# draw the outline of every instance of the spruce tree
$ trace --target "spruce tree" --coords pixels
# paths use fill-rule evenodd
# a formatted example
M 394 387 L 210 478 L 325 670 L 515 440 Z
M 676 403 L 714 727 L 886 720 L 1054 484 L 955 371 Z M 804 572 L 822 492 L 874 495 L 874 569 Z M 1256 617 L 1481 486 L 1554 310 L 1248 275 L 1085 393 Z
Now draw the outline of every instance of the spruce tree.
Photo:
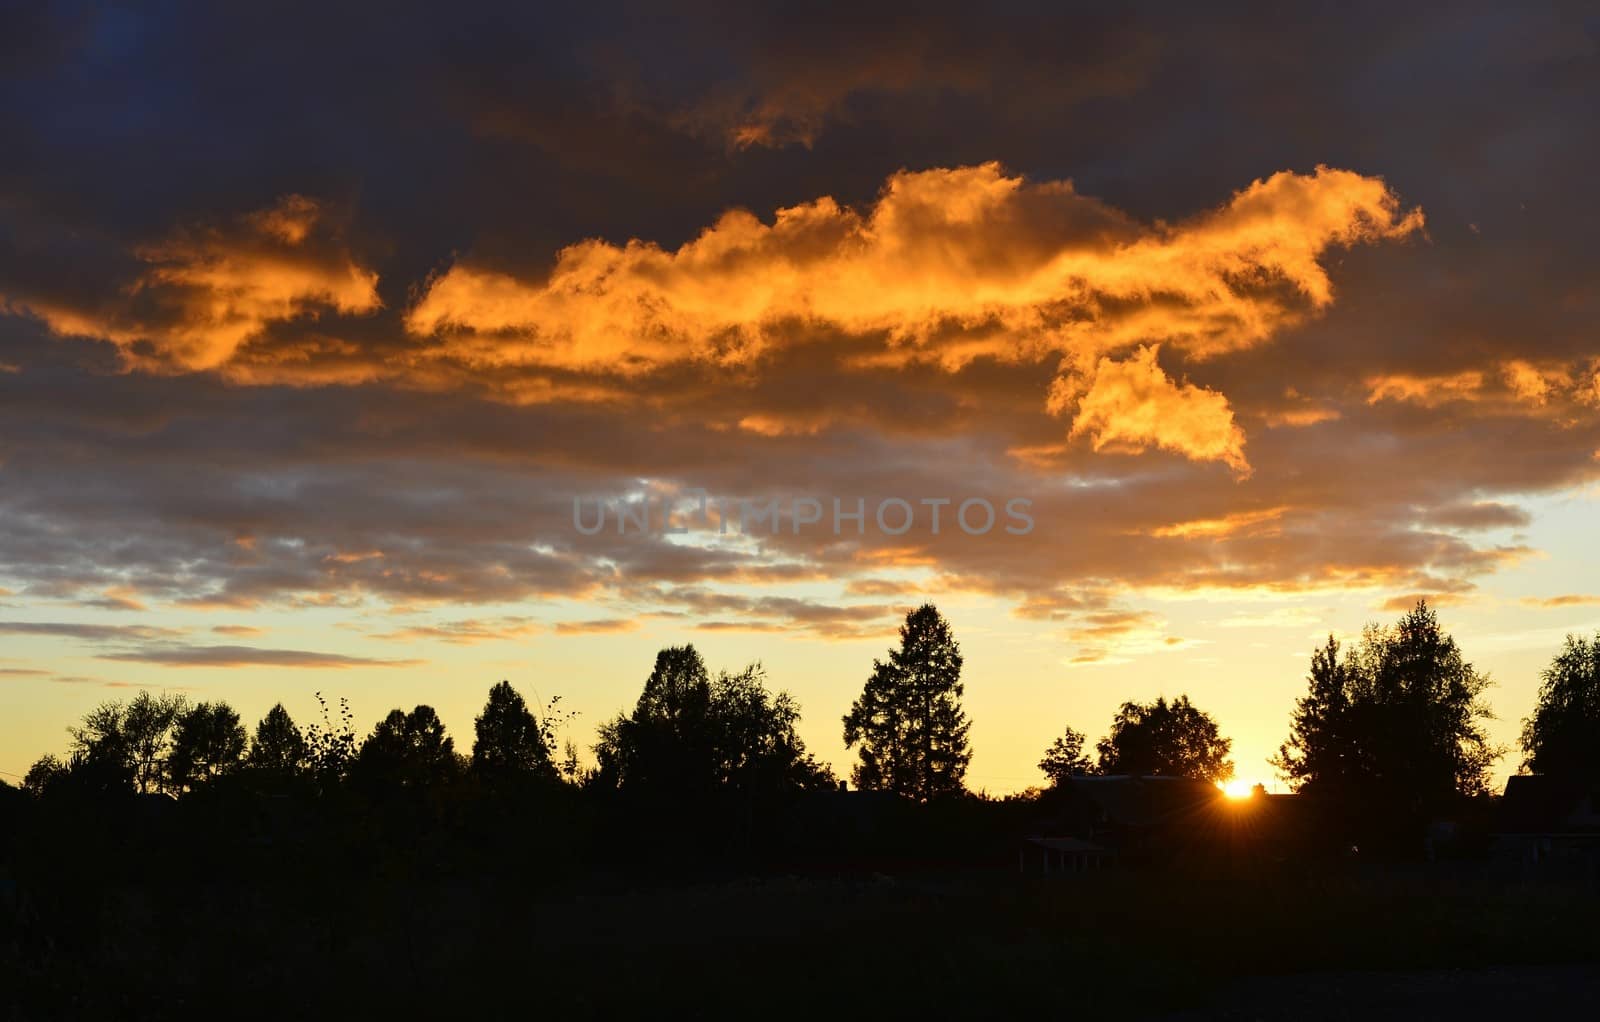
M 856 786 L 865 790 L 889 790 L 924 801 L 960 794 L 971 753 L 968 738 L 970 723 L 960 703 L 964 690 L 960 678 L 963 659 L 949 624 L 932 604 L 926 604 L 909 614 L 900 631 L 900 648 L 890 651 L 888 661 L 876 661 L 862 693 L 843 720 L 846 747 L 859 746 L 859 761 L 852 774 Z

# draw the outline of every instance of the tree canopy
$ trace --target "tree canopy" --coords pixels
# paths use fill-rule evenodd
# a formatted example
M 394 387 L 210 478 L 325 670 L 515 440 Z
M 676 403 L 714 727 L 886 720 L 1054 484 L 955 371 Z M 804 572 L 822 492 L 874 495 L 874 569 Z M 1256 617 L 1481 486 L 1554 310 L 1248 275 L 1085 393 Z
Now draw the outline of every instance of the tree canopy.
M 1038 766 L 1047 776 L 1052 784 L 1058 786 L 1073 776 L 1087 774 L 1094 768 L 1084 750 L 1086 739 L 1085 735 L 1068 726 L 1062 736 L 1058 737 L 1046 751 Z
M 306 739 L 281 702 L 273 706 L 257 725 L 247 758 L 250 765 L 256 768 L 286 775 L 298 774 L 309 766 L 309 752 Z
M 1340 644 L 1333 637 L 1313 655 L 1307 694 L 1298 701 L 1291 720 L 1291 734 L 1273 761 L 1297 790 L 1344 803 L 1373 821 L 1414 819 L 1459 797 L 1487 793 L 1490 767 L 1500 753 L 1489 741 L 1482 722 L 1493 717 L 1482 697 L 1491 682 L 1465 661 L 1454 639 L 1444 632 L 1433 610 L 1421 601 L 1392 627 L 1368 626 L 1360 641 L 1340 656 Z
M 352 768 L 364 782 L 374 787 L 393 788 L 418 788 L 449 779 L 457 773 L 458 764 L 453 743 L 434 709 L 427 705 L 418 705 L 408 713 L 396 707 L 378 724 L 361 745 Z
M 165 790 L 169 783 L 166 760 L 176 722 L 188 705 L 185 697 L 175 693 L 152 694 L 147 690 L 142 690 L 129 702 L 112 701 L 103 703 L 85 715 L 80 725 L 70 729 L 73 753 L 100 771 L 122 770 L 128 773 L 136 790 L 141 793 Z
M 602 724 L 595 749 L 598 765 L 595 783 L 635 791 L 672 790 L 691 797 L 726 791 L 772 793 L 831 784 L 831 774 L 808 753 L 796 730 L 800 708 L 786 692 L 768 692 L 762 667 L 754 663 L 738 673 L 721 672 L 713 679 L 693 645 L 661 650 L 632 714 Z
M 1568 635 L 1561 649 L 1542 673 L 1537 705 L 1532 715 L 1524 721 L 1520 739 L 1524 768 L 1535 773 L 1566 775 L 1586 779 L 1600 777 L 1600 632 L 1592 639 Z
M 475 736 L 471 757 L 473 771 L 489 781 L 502 781 L 520 778 L 555 778 L 556 770 L 552 755 L 553 734 L 547 734 L 547 725 L 530 710 L 524 698 L 505 680 L 491 687 L 484 709 L 474 720 Z
M 22 790 L 34 796 L 42 796 L 69 774 L 70 765 L 53 754 L 45 754 L 33 763 L 24 776 Z
M 1163 696 L 1150 703 L 1125 702 L 1116 713 L 1109 735 L 1096 745 L 1101 772 L 1112 774 L 1151 774 L 1177 776 L 1216 782 L 1227 780 L 1234 772 L 1230 758 L 1231 740 L 1223 737 L 1215 720 L 1192 704 L 1186 695 L 1181 695 L 1169 703 Z
M 237 711 L 222 702 L 200 702 L 178 713 L 167 763 L 168 777 L 175 790 L 184 790 L 233 770 L 242 762 L 248 738 Z

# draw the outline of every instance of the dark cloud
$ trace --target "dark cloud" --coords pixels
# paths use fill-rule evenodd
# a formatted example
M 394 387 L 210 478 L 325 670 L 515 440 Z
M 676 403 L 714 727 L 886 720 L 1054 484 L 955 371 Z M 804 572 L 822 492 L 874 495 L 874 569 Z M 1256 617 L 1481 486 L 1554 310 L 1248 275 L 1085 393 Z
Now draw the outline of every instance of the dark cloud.
M 261 666 L 324 669 L 340 669 L 358 667 L 399 667 L 414 666 L 422 662 L 415 660 L 380 659 L 339 654 L 287 649 L 269 649 L 235 646 L 194 646 L 153 644 L 138 649 L 98 654 L 97 659 L 175 667 L 240 667 Z
M 126 626 L 65 622 L 0 621 L 0 634 L 70 638 L 94 642 L 128 640 L 132 639 L 143 640 L 182 635 L 181 630 L 148 626 Z
M 490 619 L 468 619 L 442 622 L 436 625 L 415 625 L 376 635 L 379 639 L 393 641 L 435 640 L 458 645 L 468 645 L 489 641 L 503 641 L 528 638 L 542 630 L 541 624 L 533 618 L 524 616 Z
M 211 628 L 214 633 L 236 637 L 255 637 L 265 634 L 265 629 L 252 626 L 240 625 L 218 625 Z

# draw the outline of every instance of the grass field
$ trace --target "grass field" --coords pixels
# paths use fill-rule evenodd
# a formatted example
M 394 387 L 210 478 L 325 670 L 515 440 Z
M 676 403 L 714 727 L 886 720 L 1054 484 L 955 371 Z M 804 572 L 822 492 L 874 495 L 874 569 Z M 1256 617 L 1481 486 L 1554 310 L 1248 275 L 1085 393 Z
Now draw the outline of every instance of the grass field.
M 671 1017 L 944 1017 L 1044 1011 L 1122 1017 L 1342 1017 L 1341 1006 L 1414 1018 L 1419 1009 L 1474 1018 L 1493 1004 L 1554 1005 L 1595 991 L 1600 938 L 1593 890 L 1525 884 L 1466 864 L 1270 872 L 1212 877 L 1121 871 L 1032 880 L 994 871 L 934 871 L 846 877 L 768 876 L 666 887 L 635 873 L 553 887 L 376 872 L 348 880 L 273 888 L 210 882 L 171 886 L 108 884 L 83 911 L 83 928 L 37 927 L 11 934 L 17 948 L 7 985 L 19 999 L 16 1017 L 169 1017 L 214 1009 L 239 1017 L 336 1009 L 359 1016 L 440 1012 L 446 1017 L 664 1015 Z

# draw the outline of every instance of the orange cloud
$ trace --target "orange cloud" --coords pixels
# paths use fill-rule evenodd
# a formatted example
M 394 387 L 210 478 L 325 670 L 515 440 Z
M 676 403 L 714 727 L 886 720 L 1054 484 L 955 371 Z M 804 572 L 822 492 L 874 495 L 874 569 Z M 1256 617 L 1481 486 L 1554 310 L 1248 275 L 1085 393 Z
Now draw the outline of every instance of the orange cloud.
M 923 592 L 923 587 L 915 583 L 883 579 L 866 578 L 850 580 L 846 586 L 846 592 L 851 595 L 862 596 L 902 596 Z
M 139 248 L 133 253 L 146 268 L 110 302 L 94 309 L 74 309 L 42 300 L 13 299 L 9 305 L 38 317 L 56 334 L 104 339 L 116 344 L 128 366 L 155 371 L 196 371 L 222 368 L 250 341 L 275 323 L 319 314 L 323 309 L 342 314 L 367 313 L 379 308 L 376 274 L 358 265 L 332 229 L 322 205 L 302 196 L 290 195 L 268 209 L 245 215 L 229 227 L 204 227 L 177 231 L 164 241 Z
M 870 208 L 859 213 L 827 197 L 778 211 L 770 224 L 740 210 L 728 212 L 698 237 L 674 251 L 639 239 L 620 245 L 592 239 L 564 249 L 546 280 L 528 281 L 470 262 L 460 262 L 434 280 L 406 318 L 412 332 L 440 337 L 431 354 L 481 365 L 525 365 L 638 373 L 681 360 L 746 364 L 771 345 L 791 343 L 810 324 L 884 336 L 893 351 L 954 368 L 982 355 L 1015 360 L 1059 352 L 1090 356 L 1157 339 L 1204 356 L 1253 345 L 1333 297 L 1320 257 L 1329 247 L 1404 237 L 1422 226 L 1421 211 L 1404 212 L 1382 180 L 1324 167 L 1309 176 L 1284 172 L 1256 182 L 1218 209 L 1177 225 L 1143 225 L 1061 181 L 1030 182 L 987 165 L 896 173 Z
M 1307 427 L 1338 420 L 1342 417 L 1341 410 L 1310 399 L 1301 394 L 1294 386 L 1285 389 L 1282 406 L 1262 408 L 1259 412 L 1268 428 L 1288 427 L 1295 428 Z
M 1464 371 L 1458 373 L 1429 376 L 1402 374 L 1369 377 L 1366 383 L 1369 391 L 1367 404 L 1376 404 L 1383 401 L 1412 403 L 1427 408 L 1434 408 L 1449 402 L 1475 399 L 1485 385 L 1484 373 L 1476 371 Z
M 1320 259 L 1330 247 L 1401 238 L 1421 228 L 1421 212 L 1405 212 L 1382 180 L 1321 166 L 1311 175 L 1283 172 L 1251 184 L 1218 209 L 1177 224 L 1144 225 L 1061 181 L 1031 182 L 991 164 L 894 174 L 872 206 L 858 212 L 827 197 L 778 211 L 770 223 L 736 209 L 675 251 L 646 241 L 584 241 L 563 250 L 545 280 L 527 280 L 464 260 L 435 278 L 405 317 L 408 330 L 433 340 L 416 362 L 450 363 L 482 371 L 521 369 L 636 377 L 676 364 L 753 367 L 766 355 L 841 332 L 879 346 L 844 359 L 845 371 L 920 362 L 955 371 L 982 357 L 1007 362 L 1063 360 L 1069 372 L 1156 340 L 1198 359 L 1256 345 L 1332 301 L 1332 286 Z M 1102 360 L 1073 430 L 1093 436 L 1095 449 L 1163 447 L 1200 460 L 1221 460 L 1244 477 L 1243 436 L 1223 395 L 1166 379 L 1149 351 L 1123 363 Z M 819 428 L 754 414 L 740 425 L 765 436 Z
M 1518 398 L 1537 406 L 1542 406 L 1548 401 L 1552 387 L 1552 381 L 1539 369 L 1527 361 L 1513 360 L 1503 364 L 1502 373 L 1507 385 Z
M 1308 407 L 1288 409 L 1269 413 L 1265 416 L 1268 428 L 1285 427 L 1307 427 L 1338 420 L 1343 416 L 1338 409 L 1322 407 Z
M 233 637 L 257 637 L 265 634 L 265 629 L 256 626 L 236 625 L 219 625 L 211 627 L 212 632 Z
M 1286 505 L 1262 510 L 1237 512 L 1216 518 L 1192 520 L 1153 529 L 1150 534 L 1159 538 L 1219 538 L 1249 530 L 1259 525 L 1275 522 L 1290 510 Z
M 1591 377 L 1580 386 L 1578 398 L 1583 403 L 1600 409 L 1600 368 L 1591 369 Z
M 1148 653 L 1191 648 L 1197 641 L 1166 633 L 1166 620 L 1153 612 L 1127 609 L 1114 609 L 1085 614 L 1078 624 L 1064 633 L 1063 638 L 1077 646 L 1077 652 L 1062 662 L 1067 666 L 1109 665 L 1129 662 L 1132 657 Z
M 1078 399 L 1070 436 L 1090 435 L 1095 451 L 1114 446 L 1141 452 L 1152 445 L 1200 461 L 1223 461 L 1242 479 L 1252 473 L 1244 454 L 1244 436 L 1225 397 L 1217 392 L 1169 379 L 1157 363 L 1158 348 L 1148 345 L 1123 362 L 1102 358 L 1086 391 Z M 1052 394 L 1052 409 L 1064 407 L 1069 399 L 1064 396 L 1075 381 L 1064 377 Z
M 139 599 L 140 593 L 136 589 L 126 586 L 117 585 L 106 588 L 95 596 L 78 599 L 81 606 L 114 611 L 147 611 L 147 606 Z
M 1496 413 L 1530 416 L 1551 416 L 1568 425 L 1578 421 L 1572 416 L 1585 414 L 1583 406 L 1600 407 L 1600 369 L 1584 361 L 1507 359 L 1487 367 L 1433 375 L 1394 373 L 1369 376 L 1366 380 L 1368 405 L 1389 401 L 1407 403 L 1432 410 L 1454 402 L 1470 402 L 1485 405 Z
M 828 424 L 828 417 L 825 412 L 819 411 L 817 413 L 800 416 L 780 416 L 764 414 L 753 414 L 745 416 L 739 420 L 738 425 L 741 430 L 762 436 L 773 437 L 788 435 L 816 435 Z
M 1457 606 L 1469 602 L 1472 597 L 1462 592 L 1417 592 L 1391 597 L 1381 602 L 1377 608 L 1385 612 L 1403 613 L 1415 608 L 1419 601 L 1426 601 L 1430 606 L 1439 607 Z
M 639 627 L 639 621 L 632 619 L 595 619 L 597 620 L 559 622 L 556 626 L 556 633 L 560 635 L 609 634 L 633 631 Z
M 1576 606 L 1583 606 L 1600 604 L 1600 595 L 1576 594 L 1567 594 L 1548 598 L 1525 598 L 1521 601 L 1523 605 L 1543 609 L 1552 609 Z
M 1073 428 L 1100 449 L 1168 449 L 1199 460 L 1219 460 L 1246 476 L 1242 434 L 1223 395 L 1169 379 L 1142 355 L 1107 361 L 1156 343 L 1195 361 L 1254 346 L 1330 304 L 1334 293 L 1323 261 L 1330 248 L 1402 238 L 1422 228 L 1421 211 L 1406 211 L 1381 179 L 1322 166 L 1309 175 L 1284 171 L 1254 182 L 1217 208 L 1177 223 L 1143 223 L 1061 181 L 1030 181 L 989 164 L 894 173 L 873 203 L 858 211 L 826 197 L 777 211 L 770 221 L 736 209 L 675 250 L 647 241 L 584 240 L 563 250 L 543 279 L 527 279 L 464 259 L 429 281 L 403 317 L 405 329 L 427 341 L 399 360 L 328 333 L 273 328 L 322 315 L 358 315 L 379 309 L 376 275 L 356 261 L 325 206 L 299 195 L 224 225 L 182 230 L 135 253 L 142 264 L 136 278 L 106 301 L 84 308 L 13 299 L 59 333 L 99 337 L 118 345 L 126 365 L 155 372 L 214 371 L 250 384 L 356 384 L 395 374 L 421 389 L 446 389 L 473 377 L 508 402 L 615 401 L 638 389 L 639 378 L 671 367 L 738 368 L 750 376 L 779 351 L 850 341 L 821 356 L 831 372 L 848 375 L 915 364 L 956 373 L 978 360 L 1048 365 L 1073 378 L 1099 366 Z M 764 436 L 813 434 L 830 425 L 826 417 L 754 408 L 734 419 L 742 431 Z

